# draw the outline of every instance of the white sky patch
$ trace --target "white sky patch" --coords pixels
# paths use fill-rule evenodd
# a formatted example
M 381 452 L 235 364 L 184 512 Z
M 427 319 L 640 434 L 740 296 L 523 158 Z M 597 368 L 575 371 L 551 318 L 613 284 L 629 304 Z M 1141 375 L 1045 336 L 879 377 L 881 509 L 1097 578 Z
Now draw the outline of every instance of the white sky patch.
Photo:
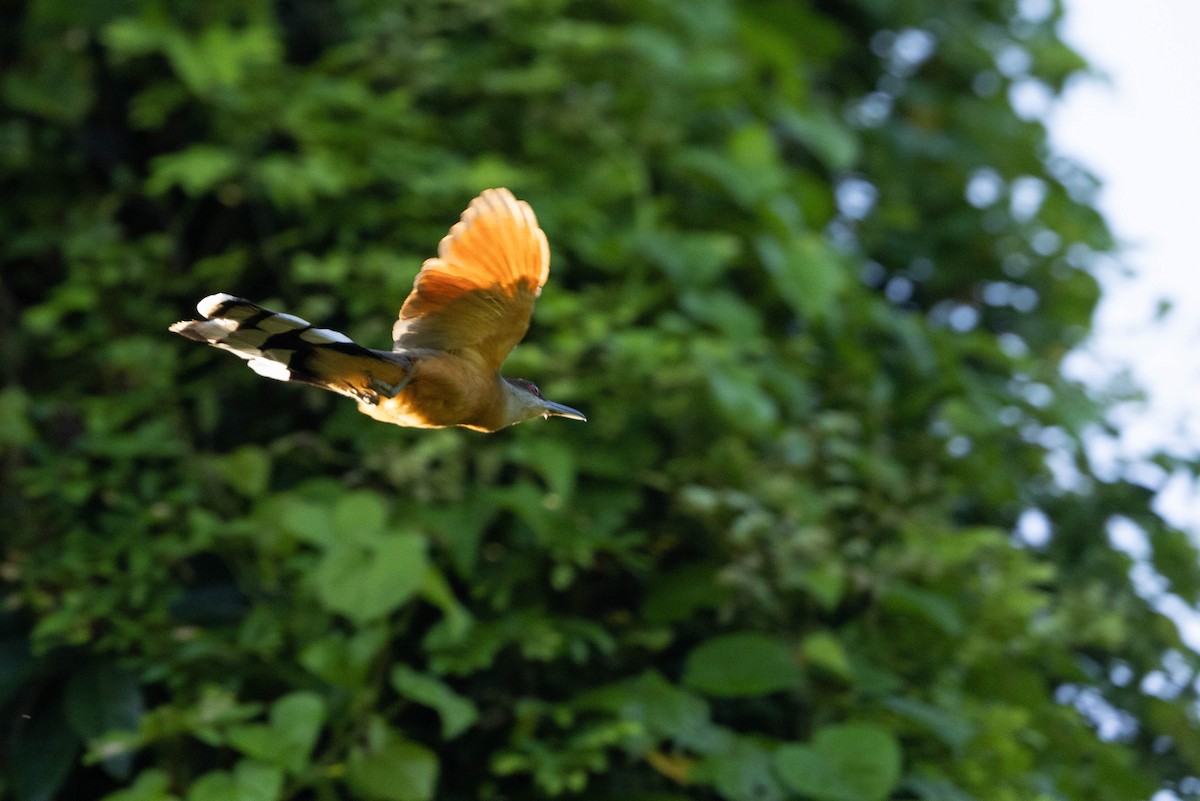
M 1104 182 L 1098 203 L 1123 247 L 1117 259 L 1106 264 L 1101 275 L 1104 291 L 1090 343 L 1067 361 L 1068 373 L 1101 387 L 1124 369 L 1148 392 L 1148 403 L 1122 407 L 1113 417 L 1123 431 L 1115 455 L 1133 458 L 1159 449 L 1191 458 L 1200 452 L 1200 267 L 1200 198 L 1200 51 L 1193 38 L 1200 25 L 1200 4 L 1193 0 L 1160 0 L 1135 7 L 1119 0 L 1071 0 L 1062 34 L 1068 43 L 1080 50 L 1109 80 L 1075 81 L 1049 119 L 1057 150 L 1081 161 Z M 1200 533 L 1200 493 L 1186 491 L 1177 480 L 1159 500 L 1161 512 L 1175 524 Z
M 1200 203 L 1200 49 L 1195 44 L 1195 32 L 1200 29 L 1200 1 L 1162 0 L 1135 6 L 1121 0 L 1068 0 L 1062 36 L 1108 79 L 1074 82 L 1048 118 L 1055 150 L 1080 161 L 1103 182 L 1098 204 L 1123 248 L 1116 258 L 1106 261 L 1100 275 L 1104 291 L 1089 343 L 1067 359 L 1066 373 L 1098 388 L 1118 384 L 1124 371 L 1147 393 L 1146 402 L 1124 404 L 1111 417 L 1121 431 L 1116 443 L 1098 438 L 1088 450 L 1101 475 L 1121 473 L 1158 489 L 1156 508 L 1168 521 L 1200 538 L 1200 488 L 1185 475 L 1138 468 L 1138 459 L 1159 450 L 1190 459 L 1200 454 Z M 1180 601 L 1158 600 L 1160 610 L 1168 605 L 1193 649 L 1200 645 L 1200 617 Z M 1120 548 L 1123 533 L 1118 525 L 1114 543 Z

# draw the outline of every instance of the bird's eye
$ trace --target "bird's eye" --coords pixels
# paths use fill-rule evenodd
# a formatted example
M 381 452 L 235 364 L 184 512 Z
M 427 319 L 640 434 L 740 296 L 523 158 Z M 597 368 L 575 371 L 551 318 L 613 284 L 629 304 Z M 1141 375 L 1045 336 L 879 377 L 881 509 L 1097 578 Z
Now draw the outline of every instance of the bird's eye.
M 534 384 L 530 382 L 529 387 L 530 391 L 537 397 L 540 398 L 542 397 L 541 393 L 538 387 Z

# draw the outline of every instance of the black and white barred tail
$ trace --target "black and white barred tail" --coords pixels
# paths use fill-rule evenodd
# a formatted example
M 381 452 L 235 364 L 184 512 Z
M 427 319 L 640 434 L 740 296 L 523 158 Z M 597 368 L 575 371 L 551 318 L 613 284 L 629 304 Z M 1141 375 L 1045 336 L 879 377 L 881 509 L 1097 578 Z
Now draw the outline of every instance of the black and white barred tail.
M 306 383 L 343 394 L 367 403 L 376 403 L 382 397 L 394 397 L 407 382 L 411 366 L 407 358 L 399 354 L 362 347 L 340 332 L 316 327 L 296 316 L 269 310 L 242 298 L 222 293 L 208 296 L 197 304 L 197 310 L 205 320 L 176 322 L 168 330 L 231 352 L 247 361 L 250 368 L 260 375 L 271 379 Z

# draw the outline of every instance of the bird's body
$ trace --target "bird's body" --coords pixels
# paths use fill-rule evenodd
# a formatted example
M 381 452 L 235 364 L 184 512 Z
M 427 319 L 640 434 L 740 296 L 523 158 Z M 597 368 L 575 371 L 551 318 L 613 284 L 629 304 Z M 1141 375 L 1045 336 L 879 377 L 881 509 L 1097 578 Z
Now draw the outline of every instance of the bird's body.
M 393 397 L 380 398 L 377 402 L 360 401 L 360 411 L 380 421 L 409 427 L 428 428 L 457 425 L 492 432 L 508 424 L 506 379 L 488 375 L 485 369 L 459 354 L 419 350 L 408 352 L 412 366 L 408 383 Z
M 306 383 L 356 398 L 361 412 L 385 423 L 422 428 L 459 426 L 487 432 L 536 417 L 560 416 L 585 420 L 579 411 L 543 399 L 532 382 L 501 377 L 499 366 L 527 330 L 535 300 L 548 277 L 550 249 L 531 209 L 505 189 L 490 189 L 475 199 L 440 244 L 438 257 L 426 261 L 393 329 L 394 348 L 389 352 L 362 347 L 339 332 L 317 328 L 295 316 L 267 310 L 247 300 L 224 294 L 207 296 L 196 307 L 205 320 L 176 322 L 170 330 L 246 358 L 251 368 L 268 378 Z

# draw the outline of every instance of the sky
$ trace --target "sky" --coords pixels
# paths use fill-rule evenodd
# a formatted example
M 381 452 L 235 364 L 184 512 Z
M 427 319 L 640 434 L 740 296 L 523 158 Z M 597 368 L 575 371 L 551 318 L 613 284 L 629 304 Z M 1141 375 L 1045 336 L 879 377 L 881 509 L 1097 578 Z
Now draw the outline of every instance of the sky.
M 1103 294 L 1090 343 L 1067 359 L 1067 373 L 1100 387 L 1124 369 L 1147 391 L 1148 402 L 1120 408 L 1114 418 L 1122 433 L 1116 442 L 1096 440 L 1090 450 L 1093 459 L 1114 469 L 1125 469 L 1159 490 L 1156 509 L 1169 521 L 1200 539 L 1200 487 L 1181 473 L 1172 476 L 1138 461 L 1137 457 L 1162 449 L 1183 457 L 1200 457 L 1200 242 L 1200 48 L 1195 45 L 1195 32 L 1200 29 L 1200 3 L 1196 0 L 1153 0 L 1135 5 L 1124 0 L 1067 0 L 1062 37 L 1106 76 L 1104 80 L 1074 81 L 1048 121 L 1055 150 L 1081 161 L 1104 183 L 1098 204 L 1123 247 L 1119 257 L 1101 268 Z M 1200 651 L 1200 615 L 1175 597 L 1154 592 L 1157 581 L 1147 563 L 1149 546 L 1136 526 L 1119 523 L 1109 530 L 1110 540 L 1136 558 L 1135 580 L 1159 599 L 1158 606 L 1177 620 L 1189 645 Z
M 1117 417 L 1123 432 L 1118 448 L 1100 446 L 1102 459 L 1120 454 L 1131 457 L 1163 448 L 1183 456 L 1200 454 L 1200 268 L 1200 52 L 1193 37 L 1200 28 L 1200 3 L 1195 0 L 1159 0 L 1133 5 L 1124 0 L 1067 0 L 1062 37 L 1107 76 L 1103 80 L 1073 81 L 1063 101 L 1050 115 L 1051 136 L 1058 150 L 1087 165 L 1103 182 L 1099 205 L 1124 248 L 1118 260 L 1105 265 L 1101 274 L 1104 290 L 1091 344 L 1067 363 L 1070 373 L 1099 384 L 1125 366 L 1150 395 L 1148 406 L 1124 408 Z M 1200 535 L 1200 493 L 1185 480 L 1168 481 L 1160 497 L 1160 511 L 1174 523 Z M 1162 303 L 1170 304 L 1169 311 L 1158 319 Z

